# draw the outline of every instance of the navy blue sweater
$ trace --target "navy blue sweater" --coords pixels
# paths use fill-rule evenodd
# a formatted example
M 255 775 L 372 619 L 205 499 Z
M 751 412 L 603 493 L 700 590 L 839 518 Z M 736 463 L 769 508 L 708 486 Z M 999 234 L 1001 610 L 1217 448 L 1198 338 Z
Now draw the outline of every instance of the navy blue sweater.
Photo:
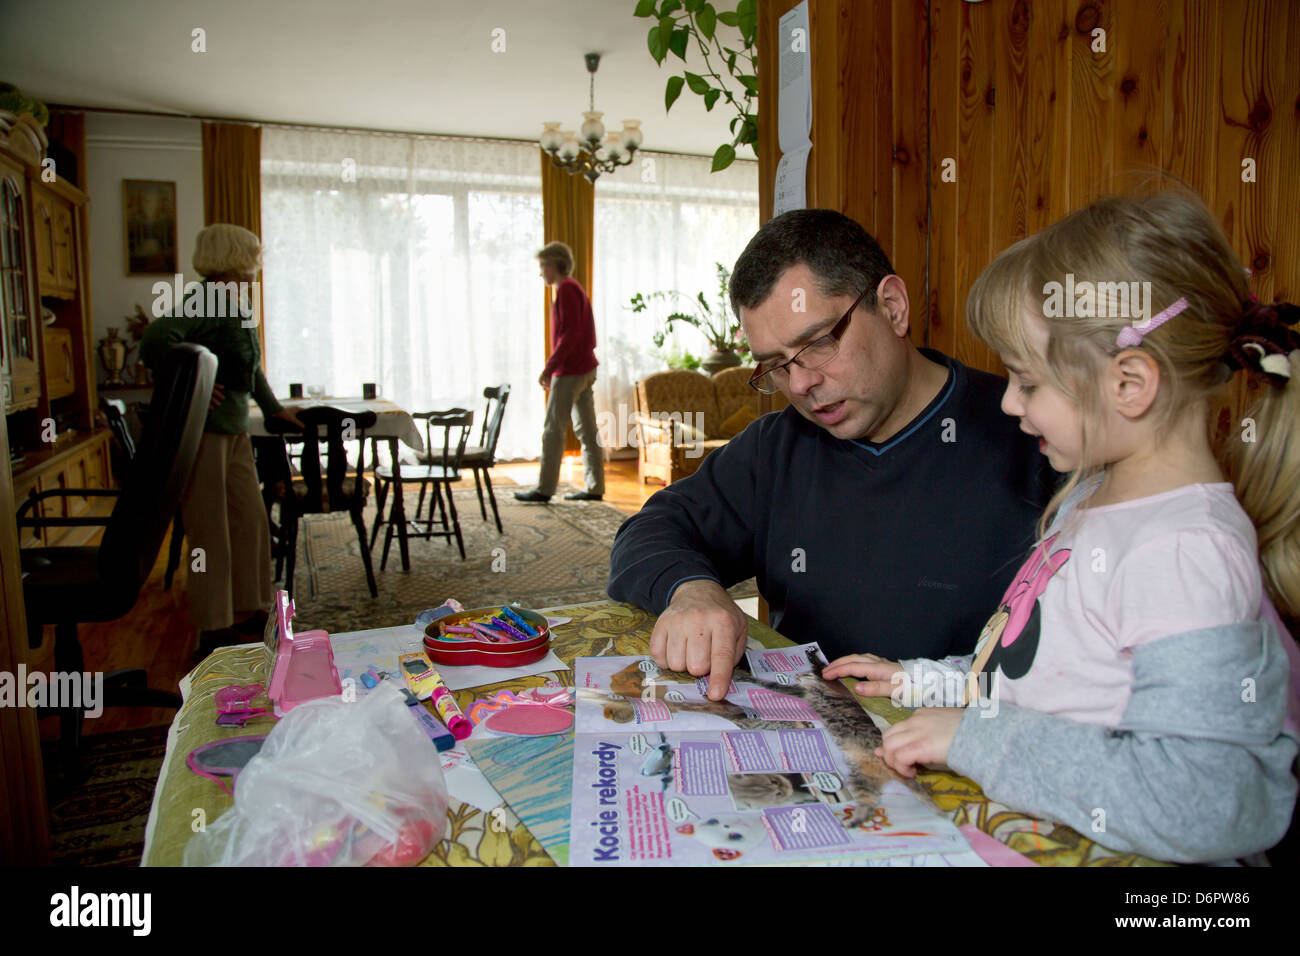
M 906 428 L 882 444 L 838 439 L 791 408 L 763 416 L 702 462 L 698 472 L 661 490 L 620 527 L 611 554 L 610 597 L 661 614 L 677 584 L 691 578 L 710 578 L 727 587 L 753 576 L 770 607 L 772 626 L 795 642 L 817 641 L 832 660 L 841 654 L 871 652 L 893 659 L 968 654 L 1033 542 L 1035 524 L 1057 481 L 1035 441 L 998 408 L 1006 380 L 972 369 L 928 348 L 923 354 L 950 369 L 947 381 L 936 397 Z

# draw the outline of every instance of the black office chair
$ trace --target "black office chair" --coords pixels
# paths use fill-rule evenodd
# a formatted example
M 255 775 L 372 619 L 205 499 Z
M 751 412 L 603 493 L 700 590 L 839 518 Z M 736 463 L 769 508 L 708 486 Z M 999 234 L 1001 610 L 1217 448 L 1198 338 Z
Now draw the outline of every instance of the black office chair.
M 128 481 L 132 462 L 136 453 L 135 441 L 125 417 L 125 404 L 119 399 L 109 399 L 100 397 L 100 406 L 115 440 L 112 450 L 112 465 L 119 487 Z M 173 520 L 168 558 L 164 579 L 164 588 L 169 590 L 180 564 L 185 531 L 181 512 L 178 507 Z
M 483 521 L 487 519 L 482 487 L 480 483 L 480 472 L 487 491 L 498 532 L 503 534 L 503 530 L 488 469 L 496 464 L 495 456 L 503 417 L 511 387 L 508 383 L 497 386 L 484 388 L 483 395 L 487 402 L 478 446 L 467 446 L 461 459 L 461 467 L 473 471 Z M 432 456 L 434 450 L 428 449 L 429 460 L 421 463 L 430 464 L 439 463 Z
M 30 647 L 40 646 L 43 625 L 55 626 L 55 670 L 68 675 L 85 671 L 77 624 L 117 620 L 130 612 L 147 580 L 189 480 L 199 450 L 217 366 L 215 355 L 194 343 L 173 346 L 158 372 L 148 419 L 127 480 L 121 489 L 60 489 L 33 494 L 24 501 L 17 514 L 18 527 L 105 526 L 100 546 L 25 549 L 21 557 Z M 144 669 L 130 668 L 105 674 L 105 706 L 180 707 L 180 695 L 148 688 Z M 27 515 L 42 499 L 67 495 L 117 497 L 112 513 L 105 517 L 49 518 Z M 60 708 L 62 746 L 69 765 L 76 766 L 83 714 L 80 709 Z
M 368 586 L 373 598 L 378 594 L 362 516 L 371 483 L 365 478 L 365 432 L 377 423 L 376 412 L 353 412 L 326 406 L 314 406 L 298 411 L 298 417 L 307 427 L 303 432 L 280 418 L 267 419 L 266 429 L 274 434 L 303 442 L 299 476 L 293 476 L 283 440 L 279 457 L 267 443 L 259 444 L 258 465 L 260 478 L 264 483 L 264 502 L 280 505 L 280 534 L 286 559 L 286 590 L 293 595 L 299 519 L 304 515 L 347 511 L 358 533 Z M 349 441 L 358 441 L 359 451 L 354 476 L 350 476 L 345 444 Z M 327 434 L 325 472 L 322 477 L 318 432 L 320 426 L 325 426 Z

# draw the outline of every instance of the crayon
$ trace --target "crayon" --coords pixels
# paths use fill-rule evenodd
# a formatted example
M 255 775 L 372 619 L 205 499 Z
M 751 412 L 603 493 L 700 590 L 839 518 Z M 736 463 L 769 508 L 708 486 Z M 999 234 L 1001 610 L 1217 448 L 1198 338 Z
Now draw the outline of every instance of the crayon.
M 492 643 L 500 643 L 510 639 L 503 633 L 493 628 L 475 621 L 471 625 L 476 632 L 483 638 Z
M 528 636 L 508 621 L 500 617 L 493 619 L 492 626 L 500 629 L 504 631 L 513 639 L 517 641 L 529 640 Z
M 523 617 L 511 608 L 503 605 L 502 614 L 512 622 L 530 638 L 538 636 L 538 632 L 535 628 L 531 627 Z

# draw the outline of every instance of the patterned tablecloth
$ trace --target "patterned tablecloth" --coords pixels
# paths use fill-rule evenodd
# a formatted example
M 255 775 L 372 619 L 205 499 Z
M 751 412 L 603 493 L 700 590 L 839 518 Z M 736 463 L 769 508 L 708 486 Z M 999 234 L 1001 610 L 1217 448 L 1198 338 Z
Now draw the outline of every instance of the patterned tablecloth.
M 425 451 L 424 437 L 409 412 L 390 401 L 383 399 L 365 399 L 357 397 L 325 398 L 278 399 L 282 404 L 309 407 L 315 405 L 325 405 L 346 411 L 357 412 L 374 411 L 377 415 L 376 425 L 367 431 L 367 437 L 382 438 L 398 438 L 409 447 L 418 451 Z M 250 402 L 250 414 L 248 432 L 252 437 L 267 437 L 270 433 L 266 430 L 261 409 L 255 404 Z
M 203 742 L 267 729 L 222 728 L 215 724 L 214 692 L 231 683 L 264 682 L 264 652 L 260 646 L 224 648 L 209 656 L 188 676 L 183 688 L 186 701 L 173 722 L 149 820 L 143 865 L 180 865 L 185 846 L 200 815 L 211 823 L 234 801 L 211 781 L 191 773 L 184 757 Z M 1160 864 L 1134 854 L 1109 851 L 1068 827 L 1039 821 L 988 799 L 973 781 L 944 771 L 919 777 L 937 803 L 959 825 L 971 823 L 1038 864 L 1054 866 L 1135 866 Z M 449 811 L 449 835 L 421 865 L 553 866 L 546 852 L 508 808 L 487 813 L 454 801 Z M 604 602 L 549 610 L 574 619 L 556 630 L 551 645 L 558 656 L 568 664 L 578 657 L 646 654 L 655 617 L 628 605 Z M 515 691 L 572 676 L 565 672 L 518 679 L 491 686 Z M 749 634 L 770 648 L 791 644 L 774 631 L 751 618 Z M 884 699 L 872 699 L 863 705 L 891 722 L 907 714 Z M 483 694 L 481 689 L 468 689 L 455 693 L 462 708 Z

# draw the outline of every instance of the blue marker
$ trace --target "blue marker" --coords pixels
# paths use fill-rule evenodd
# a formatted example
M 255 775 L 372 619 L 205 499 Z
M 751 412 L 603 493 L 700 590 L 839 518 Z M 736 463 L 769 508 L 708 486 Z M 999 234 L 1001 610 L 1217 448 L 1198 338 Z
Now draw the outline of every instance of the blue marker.
M 518 626 L 529 637 L 534 637 L 538 636 L 539 632 L 528 624 L 524 618 L 511 608 L 507 606 L 503 606 L 502 613 Z

